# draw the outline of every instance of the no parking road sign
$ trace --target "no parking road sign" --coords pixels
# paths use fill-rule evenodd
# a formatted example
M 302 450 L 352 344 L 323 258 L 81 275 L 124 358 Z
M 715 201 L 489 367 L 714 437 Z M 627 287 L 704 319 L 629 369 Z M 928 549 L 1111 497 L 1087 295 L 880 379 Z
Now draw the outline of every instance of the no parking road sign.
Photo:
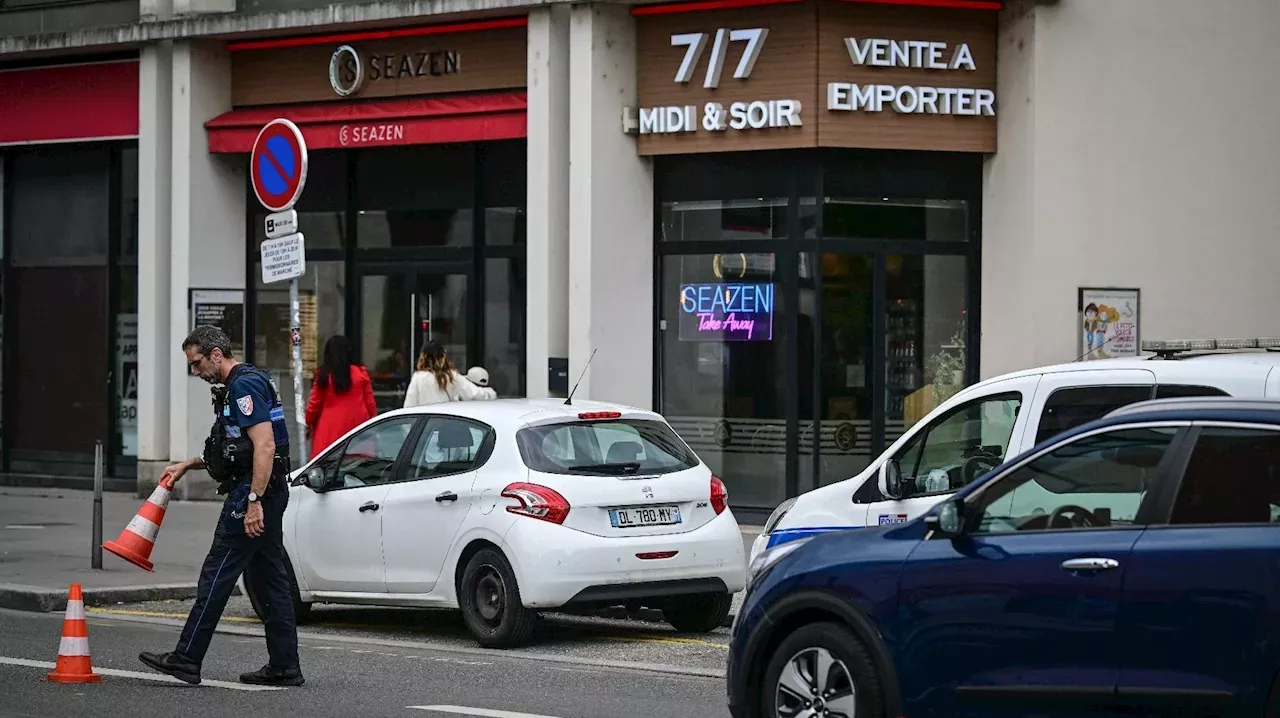
M 251 181 L 256 197 L 265 208 L 272 212 L 282 212 L 292 207 L 300 196 L 306 181 L 308 161 L 305 141 L 299 128 L 289 120 L 280 118 L 267 123 L 256 137 L 251 156 Z

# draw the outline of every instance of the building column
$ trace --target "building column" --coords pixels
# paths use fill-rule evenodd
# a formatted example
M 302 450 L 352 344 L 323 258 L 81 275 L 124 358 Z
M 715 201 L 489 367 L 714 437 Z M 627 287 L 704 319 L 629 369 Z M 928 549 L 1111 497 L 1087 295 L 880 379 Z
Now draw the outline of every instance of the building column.
M 170 333 L 170 258 L 172 139 L 172 98 L 173 44 L 166 41 L 142 48 L 140 62 L 138 175 L 139 179 L 138 356 L 139 365 L 137 478 L 140 495 L 145 495 L 158 481 L 160 473 L 170 458 L 169 424 L 171 344 Z
M 569 174 L 569 382 L 571 387 L 596 351 L 576 396 L 646 408 L 652 407 L 654 312 L 653 182 L 651 163 L 638 155 L 635 137 L 622 132 L 623 107 L 636 105 L 636 25 L 627 5 L 584 4 L 572 6 L 570 29 L 571 80 Z
M 526 238 L 527 266 L 526 393 L 528 397 L 543 398 L 550 396 L 548 367 L 550 358 L 568 358 L 569 306 L 569 181 L 570 93 L 569 8 L 562 4 L 531 9 L 528 26 L 527 89 L 528 100 Z
M 200 454 L 213 419 L 208 384 L 190 374 L 179 344 L 190 332 L 189 289 L 244 289 L 245 270 L 246 183 L 247 159 L 238 155 L 210 155 L 204 122 L 231 109 L 231 58 L 221 43 L 214 41 L 175 42 L 173 56 L 172 107 L 172 192 L 170 312 L 168 346 L 164 347 L 170 378 L 169 455 L 176 460 Z M 179 498 L 214 498 L 214 483 L 201 471 L 179 483 Z

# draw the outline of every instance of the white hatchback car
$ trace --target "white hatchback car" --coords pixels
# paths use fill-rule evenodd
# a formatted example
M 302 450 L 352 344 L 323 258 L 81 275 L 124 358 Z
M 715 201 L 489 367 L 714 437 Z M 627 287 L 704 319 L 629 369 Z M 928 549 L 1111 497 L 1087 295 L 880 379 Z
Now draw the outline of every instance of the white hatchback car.
M 446 403 L 389 412 L 367 421 L 295 473 L 283 529 L 294 587 L 295 613 L 304 620 L 313 602 L 461 608 L 466 624 L 481 646 L 509 647 L 528 642 L 538 610 L 570 606 L 641 605 L 660 609 L 675 629 L 692 632 L 710 631 L 726 620 L 732 595 L 745 586 L 746 561 L 742 539 L 723 484 L 658 414 L 633 408 L 587 401 L 502 400 Z M 249 594 L 256 611 L 263 613 L 259 597 Z

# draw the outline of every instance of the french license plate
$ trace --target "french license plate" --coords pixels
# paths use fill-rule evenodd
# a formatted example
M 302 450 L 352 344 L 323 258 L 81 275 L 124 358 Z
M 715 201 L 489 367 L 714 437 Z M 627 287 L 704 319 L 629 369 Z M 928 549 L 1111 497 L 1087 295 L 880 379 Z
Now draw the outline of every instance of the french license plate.
M 624 528 L 678 524 L 682 521 L 679 506 L 656 506 L 641 508 L 613 509 L 609 511 L 611 525 L 615 528 Z

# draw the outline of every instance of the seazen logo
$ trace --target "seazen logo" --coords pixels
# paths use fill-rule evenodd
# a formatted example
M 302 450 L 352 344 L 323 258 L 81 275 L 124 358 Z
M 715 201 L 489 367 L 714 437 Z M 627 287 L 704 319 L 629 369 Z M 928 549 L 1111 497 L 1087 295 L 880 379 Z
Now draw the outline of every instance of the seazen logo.
M 356 93 L 363 84 L 365 72 L 359 53 L 350 45 L 343 45 L 338 47 L 331 56 L 329 68 L 329 76 L 331 87 L 338 96 L 346 97 Z
M 679 339 L 683 341 L 770 341 L 772 337 L 772 324 L 774 305 L 774 285 L 770 283 L 710 283 L 682 285 L 680 291 Z

